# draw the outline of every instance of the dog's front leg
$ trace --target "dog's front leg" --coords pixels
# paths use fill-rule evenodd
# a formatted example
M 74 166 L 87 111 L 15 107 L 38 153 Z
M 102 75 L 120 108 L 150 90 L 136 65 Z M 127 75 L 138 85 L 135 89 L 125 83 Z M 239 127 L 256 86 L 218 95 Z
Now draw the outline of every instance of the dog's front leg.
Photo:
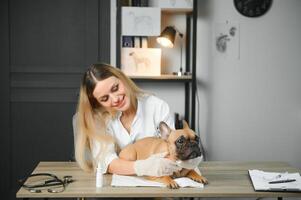
M 173 189 L 178 189 L 179 187 L 179 185 L 169 176 L 164 176 L 160 177 L 147 177 L 148 180 L 150 180 L 158 182 L 165 184 L 168 188 Z
M 205 177 L 200 175 L 194 170 L 190 170 L 186 176 L 187 177 L 195 181 L 206 184 L 208 183 L 208 181 Z

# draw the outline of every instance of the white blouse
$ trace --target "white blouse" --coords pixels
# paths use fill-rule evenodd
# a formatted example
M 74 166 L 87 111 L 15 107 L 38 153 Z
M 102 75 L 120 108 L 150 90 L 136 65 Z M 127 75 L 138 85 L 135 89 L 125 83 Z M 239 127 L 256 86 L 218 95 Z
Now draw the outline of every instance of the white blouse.
M 112 135 L 120 148 L 121 149 L 129 144 L 133 143 L 137 140 L 147 137 L 158 136 L 159 132 L 158 126 L 161 121 L 166 122 L 171 129 L 175 129 L 174 126 L 174 120 L 170 113 L 169 105 L 164 101 L 155 96 L 151 95 L 149 96 L 145 96 L 138 98 L 138 102 L 137 111 L 133 121 L 130 129 L 130 133 L 124 128 L 120 120 L 122 112 L 118 112 L 116 118 L 112 119 L 108 122 L 107 132 Z M 110 144 L 108 153 L 105 157 L 103 162 L 97 163 L 103 173 L 106 173 L 109 165 L 114 159 L 118 158 L 117 154 L 113 145 Z M 99 142 L 93 140 L 92 145 L 92 155 L 95 159 L 100 149 Z

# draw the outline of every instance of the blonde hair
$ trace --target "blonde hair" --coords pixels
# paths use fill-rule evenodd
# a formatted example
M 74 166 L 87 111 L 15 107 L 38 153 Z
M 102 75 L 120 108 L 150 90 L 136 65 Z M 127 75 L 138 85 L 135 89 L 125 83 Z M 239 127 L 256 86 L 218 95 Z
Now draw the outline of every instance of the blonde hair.
M 112 76 L 116 77 L 124 84 L 127 89 L 127 95 L 129 95 L 132 108 L 137 109 L 137 97 L 143 95 L 144 93 L 139 87 L 120 70 L 107 64 L 92 64 L 84 74 L 81 85 L 77 109 L 77 116 L 76 120 L 77 130 L 75 148 L 75 158 L 79 166 L 85 171 L 94 171 L 98 162 L 102 162 L 107 152 L 109 144 L 114 144 L 115 142 L 114 138 L 106 132 L 107 123 L 110 118 L 115 117 L 115 113 L 108 110 L 101 106 L 97 99 L 93 96 L 93 92 L 98 81 L 106 79 Z M 92 140 L 97 140 L 100 144 L 100 151 L 98 152 L 97 159 L 93 159 L 91 155 Z M 87 150 L 90 156 L 90 158 L 86 157 Z

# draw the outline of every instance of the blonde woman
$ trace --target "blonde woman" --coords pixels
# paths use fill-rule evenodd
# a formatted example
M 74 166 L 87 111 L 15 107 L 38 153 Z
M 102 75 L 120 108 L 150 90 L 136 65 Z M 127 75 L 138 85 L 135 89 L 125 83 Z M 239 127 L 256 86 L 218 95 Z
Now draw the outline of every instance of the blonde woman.
M 166 159 L 164 154 L 158 154 L 150 157 L 145 160 L 133 161 L 122 160 L 118 156 L 118 150 L 135 141 L 142 138 L 152 136 L 157 136 L 158 132 L 157 127 L 161 121 L 166 122 L 170 127 L 174 127 L 174 122 L 170 114 L 169 107 L 167 103 L 160 99 L 144 92 L 132 81 L 117 68 L 104 64 L 93 64 L 85 73 L 81 85 L 77 111 L 75 117 L 76 131 L 75 157 L 77 162 L 82 169 L 86 171 L 94 171 L 97 167 L 101 169 L 102 173 L 112 173 L 125 175 L 152 176 L 159 176 L 170 175 L 181 169 L 173 161 Z

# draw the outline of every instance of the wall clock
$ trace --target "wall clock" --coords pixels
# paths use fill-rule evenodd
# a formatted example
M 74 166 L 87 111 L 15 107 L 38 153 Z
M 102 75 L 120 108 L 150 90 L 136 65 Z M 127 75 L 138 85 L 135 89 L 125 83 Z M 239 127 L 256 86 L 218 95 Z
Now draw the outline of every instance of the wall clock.
M 263 15 L 268 11 L 271 6 L 272 2 L 272 0 L 234 0 L 234 5 L 238 12 L 247 17 L 258 17 Z

